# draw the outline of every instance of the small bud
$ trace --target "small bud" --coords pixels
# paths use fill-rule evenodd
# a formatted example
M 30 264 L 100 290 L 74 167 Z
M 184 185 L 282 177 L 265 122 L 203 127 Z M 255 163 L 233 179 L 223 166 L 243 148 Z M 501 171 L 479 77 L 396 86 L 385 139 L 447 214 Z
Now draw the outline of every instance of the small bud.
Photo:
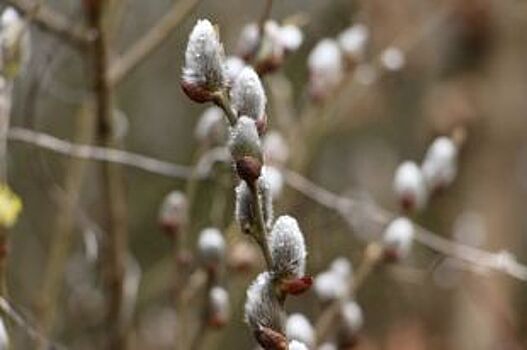
M 444 137 L 437 137 L 428 149 L 421 167 L 424 177 L 429 189 L 432 191 L 437 191 L 446 187 L 452 183 L 457 173 L 457 157 L 458 149 L 451 139 Z
M 351 346 L 355 344 L 357 340 L 357 334 L 363 326 L 364 320 L 363 313 L 361 307 L 354 301 L 347 301 L 341 308 L 340 313 L 341 317 L 341 321 L 340 328 L 338 332 L 339 343 L 341 347 L 345 348 Z
M 303 34 L 301 30 L 297 26 L 293 25 L 285 25 L 280 28 L 279 33 L 279 39 L 285 50 L 290 52 L 295 51 L 300 47 L 303 41 Z
M 232 86 L 236 80 L 238 76 L 245 67 L 246 65 L 244 61 L 240 58 L 236 56 L 230 56 L 226 59 L 225 66 L 225 73 L 229 83 L 229 86 Z
M 382 64 L 387 70 L 392 71 L 397 71 L 401 70 L 404 66 L 406 62 L 405 56 L 403 51 L 396 47 L 388 47 L 381 53 L 381 57 L 380 59 Z
M 349 284 L 349 282 L 353 276 L 353 270 L 352 266 L 350 262 L 347 258 L 341 257 L 334 259 L 330 266 L 330 270 L 338 275 L 345 281 Z
M 273 290 L 273 283 L 270 275 L 267 271 L 258 275 L 258 276 L 249 287 L 247 291 L 245 307 L 245 320 L 254 332 L 258 332 L 263 328 L 268 328 L 277 332 L 281 332 L 285 318 L 285 316 L 281 306 Z
M 228 322 L 230 311 L 230 307 L 229 296 L 227 292 L 224 288 L 216 286 L 212 288 L 209 293 L 209 324 L 214 327 L 219 328 L 224 326 Z
M 254 56 L 256 48 L 258 44 L 259 36 L 259 31 L 258 27 L 256 23 L 251 23 L 245 26 L 244 26 L 241 32 L 240 37 L 238 41 L 237 48 L 238 55 L 247 61 L 251 59 Z
M 3 318 L 0 318 L 0 350 L 6 350 L 10 348 L 10 344 L 8 334 Z
M 284 179 L 283 175 L 281 171 L 275 167 L 271 166 L 264 166 L 262 169 L 262 176 L 266 181 L 269 187 L 272 199 L 276 199 L 280 196 L 283 191 L 284 185 Z
M 409 211 L 420 210 L 424 208 L 426 204 L 428 195 L 426 184 L 420 168 L 413 162 L 408 161 L 404 161 L 397 169 L 394 177 L 393 188 L 396 196 L 402 208 Z
M 308 319 L 304 315 L 299 313 L 295 313 L 290 315 L 287 320 L 286 325 L 286 334 L 287 338 L 291 340 L 295 340 L 301 342 L 305 344 L 310 348 L 314 347 L 316 343 L 315 335 L 315 331 L 312 325 Z
M 284 294 L 295 295 L 300 295 L 306 291 L 312 286 L 313 282 L 313 278 L 309 276 L 303 276 L 305 277 L 293 278 L 287 278 L 279 280 L 279 287 L 280 291 Z
M 212 24 L 206 20 L 198 20 L 191 33 L 189 38 L 185 55 L 185 65 L 183 69 L 182 87 L 186 94 L 193 100 L 199 103 L 215 100 L 215 95 L 227 85 L 227 81 L 224 69 L 224 51 L 222 45 L 219 40 L 219 36 Z
M 318 350 L 337 350 L 337 346 L 335 344 L 328 342 L 326 342 L 324 343 L 318 347 Z
M 384 249 L 384 254 L 387 259 L 397 261 L 406 258 L 410 251 L 414 234 L 414 227 L 411 221 L 404 217 L 399 217 L 392 221 L 385 230 L 383 239 Z
M 198 251 L 202 264 L 206 267 L 210 269 L 216 269 L 223 260 L 225 252 L 225 242 L 223 237 L 221 233 L 218 229 L 214 228 L 208 228 L 201 231 L 198 241 Z
M 293 217 L 284 215 L 277 219 L 270 234 L 269 245 L 272 259 L 271 270 L 274 276 L 284 279 L 303 277 L 305 271 L 306 255 L 307 255 L 303 235 L 298 225 L 297 221 Z
M 219 107 L 213 106 L 208 108 L 202 113 L 196 126 L 194 135 L 195 135 L 196 140 L 205 145 L 214 146 L 222 144 L 225 142 L 226 134 L 226 129 L 224 121 L 224 112 Z
M 161 226 L 167 234 L 174 235 L 179 233 L 182 227 L 183 227 L 187 224 L 188 216 L 188 205 L 186 197 L 181 191 L 171 191 L 164 199 L 159 212 L 159 222 Z
M 260 121 L 267 117 L 265 115 L 266 97 L 265 92 L 259 77 L 252 67 L 246 66 L 239 74 L 231 90 L 231 96 L 232 106 L 238 116 L 246 116 L 252 119 L 256 122 Z
M 350 27 L 341 33 L 338 37 L 338 42 L 340 47 L 350 63 L 356 63 L 362 60 L 364 56 L 367 42 L 369 38 L 369 31 L 367 27 L 363 24 L 357 24 Z
M 123 142 L 128 133 L 129 129 L 129 121 L 127 116 L 122 110 L 118 109 L 114 109 L 112 115 L 113 120 L 112 131 L 114 140 L 119 142 Z
M 0 69 L 3 76 L 12 80 L 29 61 L 30 47 L 30 33 L 26 23 L 20 16 L 14 8 L 8 6 L 2 13 L 0 20 L 0 44 L 1 48 L 0 57 Z
M 258 134 L 255 122 L 250 118 L 243 116 L 237 120 L 236 125 L 232 128 L 228 144 L 231 154 L 236 164 L 238 175 L 247 182 L 252 183 L 260 176 L 262 164 L 262 154 L 261 143 Z
M 262 347 L 266 350 L 289 350 L 288 347 L 287 339 L 282 333 L 278 332 L 266 327 L 262 327 L 259 329 L 254 331 L 255 338 Z
M 266 164 L 270 164 L 279 166 L 284 165 L 288 161 L 289 157 L 289 146 L 287 142 L 283 136 L 279 132 L 275 131 L 269 131 L 265 136 L 262 144 L 264 156 Z
M 332 270 L 331 270 L 320 273 L 320 274 L 316 276 L 314 284 L 314 289 L 317 296 L 322 302 L 329 302 L 335 300 L 340 299 L 346 296 L 348 292 L 348 283 L 344 280 L 340 274 Z
M 336 41 L 331 39 L 324 39 L 318 43 L 308 56 L 308 67 L 310 75 L 309 86 L 311 96 L 316 100 L 322 100 L 331 95 L 340 84 L 343 78 L 344 72 L 344 68 L 341 51 Z
M 289 343 L 289 347 L 288 350 L 308 350 L 308 348 L 304 343 L 294 340 L 293 340 Z

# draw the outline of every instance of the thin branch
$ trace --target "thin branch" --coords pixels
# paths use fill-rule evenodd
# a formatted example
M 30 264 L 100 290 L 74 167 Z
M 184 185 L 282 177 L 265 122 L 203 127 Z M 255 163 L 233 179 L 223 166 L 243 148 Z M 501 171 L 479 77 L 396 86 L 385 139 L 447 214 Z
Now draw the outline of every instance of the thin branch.
M 50 135 L 16 127 L 9 130 L 8 138 L 13 141 L 23 142 L 47 149 L 60 154 L 90 160 L 112 162 L 139 169 L 159 175 L 186 180 L 191 174 L 191 168 L 146 156 L 116 149 L 95 146 L 74 144 L 54 137 Z M 467 263 L 480 267 L 505 273 L 519 280 L 527 281 L 527 266 L 520 264 L 509 255 L 503 252 L 493 253 L 457 243 L 441 237 L 426 229 L 418 226 L 416 240 L 422 244 L 439 253 L 457 258 Z M 323 206 L 349 218 L 357 213 L 353 214 L 351 208 L 362 208 L 362 213 L 366 210 L 369 220 L 380 225 L 386 225 L 396 215 L 387 212 L 381 208 L 370 204 L 366 204 L 356 199 L 340 196 L 319 186 L 298 173 L 286 169 L 282 169 L 288 185 L 302 194 Z
M 61 154 L 82 159 L 116 163 L 127 166 L 139 169 L 152 173 L 164 176 L 180 179 L 187 179 L 191 174 L 191 168 L 183 165 L 174 164 L 169 162 L 117 149 L 72 143 L 55 137 L 48 134 L 38 132 L 23 128 L 13 127 L 8 131 L 8 139 L 12 141 L 22 142 L 33 145 Z
M 51 349 L 64 350 L 67 348 L 50 340 L 43 335 L 32 325 L 18 312 L 15 309 L 12 305 L 6 298 L 0 297 L 0 309 L 2 314 L 6 315 L 9 319 L 26 333 L 30 339 L 37 343 L 42 344 L 46 344 L 47 348 Z
M 200 0 L 181 0 L 174 4 L 173 6 L 163 18 L 141 38 L 126 52 L 114 61 L 109 70 L 108 77 L 110 85 L 116 85 L 121 81 L 146 58 L 162 45 L 162 44 L 179 24 L 188 16 L 189 12 L 193 10 Z
M 522 281 L 527 281 L 527 266 L 519 263 L 512 254 L 502 251 L 496 253 L 483 250 L 448 240 L 416 224 L 416 241 L 436 252 L 453 257 L 477 267 L 503 273 Z M 283 170 L 286 182 L 289 186 L 323 206 L 337 212 L 348 220 L 359 219 L 365 221 L 370 221 L 380 225 L 385 226 L 396 216 L 371 203 L 365 204 L 356 199 L 337 195 L 320 187 L 299 174 L 289 170 Z M 358 215 L 365 216 L 360 218 L 352 218 Z M 363 210 L 354 210 L 359 208 Z
M 51 33 L 61 38 L 66 42 L 74 47 L 83 49 L 87 47 L 93 36 L 89 31 L 81 25 L 71 23 L 65 16 L 42 4 L 40 4 L 36 1 L 24 0 L 4 0 L 7 4 L 15 8 L 25 16 L 30 17 L 31 21 L 43 30 Z

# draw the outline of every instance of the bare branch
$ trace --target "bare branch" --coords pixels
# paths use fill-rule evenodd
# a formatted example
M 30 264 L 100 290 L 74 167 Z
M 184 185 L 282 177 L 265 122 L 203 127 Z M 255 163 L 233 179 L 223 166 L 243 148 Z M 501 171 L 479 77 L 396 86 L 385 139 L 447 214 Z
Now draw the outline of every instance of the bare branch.
M 519 280 L 527 281 L 527 266 L 520 264 L 513 255 L 505 251 L 495 252 L 490 252 L 455 242 L 442 237 L 420 226 L 416 225 L 417 230 L 415 239 L 423 245 L 439 253 L 456 258 L 464 262 L 472 265 L 485 271 L 490 270 L 501 272 Z M 395 217 L 395 214 L 390 213 L 373 204 L 364 204 L 353 198 L 346 197 L 342 197 L 324 189 L 297 173 L 289 170 L 283 170 L 287 184 L 291 187 L 323 206 L 337 212 L 347 220 L 361 220 L 365 221 L 369 220 L 376 223 L 385 226 Z M 360 218 L 352 218 L 358 215 L 365 216 Z M 355 210 L 360 207 L 363 210 Z
M 92 37 L 89 30 L 88 30 L 81 25 L 71 23 L 65 16 L 42 4 L 35 1 L 25 0 L 4 0 L 7 4 L 15 8 L 20 12 L 27 17 L 39 27 L 43 30 L 54 34 L 63 39 L 69 44 L 78 48 L 85 48 L 91 39 Z
M 48 348 L 52 349 L 63 350 L 67 348 L 54 342 L 46 338 L 33 326 L 18 312 L 15 309 L 7 299 L 0 297 L 0 308 L 1 312 L 5 315 L 27 334 L 29 338 L 37 343 L 44 344 L 48 346 Z
M 8 135 L 9 140 L 22 142 L 34 145 L 61 154 L 83 159 L 116 163 L 161 175 L 181 179 L 185 179 L 189 177 L 191 173 L 190 167 L 175 164 L 146 156 L 115 149 L 88 145 L 74 144 L 44 133 L 37 132 L 26 129 L 14 127 L 10 129 Z
M 174 4 L 173 6 L 163 18 L 141 38 L 126 52 L 114 61 L 110 68 L 108 76 L 110 85 L 116 85 L 134 69 L 146 58 L 157 49 L 161 46 L 161 45 L 169 36 L 173 31 L 188 14 L 201 0 L 181 0 Z

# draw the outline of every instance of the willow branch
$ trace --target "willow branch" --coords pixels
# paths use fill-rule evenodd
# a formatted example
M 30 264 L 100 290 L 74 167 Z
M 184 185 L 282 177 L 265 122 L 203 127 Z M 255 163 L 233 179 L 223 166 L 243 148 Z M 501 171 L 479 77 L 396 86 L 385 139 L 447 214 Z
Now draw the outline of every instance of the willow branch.
M 8 139 L 11 141 L 21 142 L 39 147 L 59 154 L 82 159 L 120 164 L 163 176 L 180 179 L 187 179 L 191 174 L 191 168 L 183 165 L 174 164 L 169 162 L 139 154 L 129 152 L 119 149 L 81 144 L 77 144 L 57 138 L 48 134 L 38 132 L 23 128 L 13 127 L 8 131 Z
M 419 225 L 415 225 L 416 229 L 416 241 L 432 250 L 447 256 L 456 258 L 465 263 L 484 269 L 503 273 L 519 280 L 527 281 L 527 266 L 519 263 L 510 253 L 503 251 L 494 253 L 469 246 L 444 238 Z M 299 174 L 289 170 L 283 170 L 287 184 L 291 187 L 317 203 L 340 214 L 344 219 L 355 222 L 360 221 L 380 227 L 385 227 L 396 215 L 388 212 L 372 203 L 366 203 L 353 198 L 340 196 L 321 187 Z

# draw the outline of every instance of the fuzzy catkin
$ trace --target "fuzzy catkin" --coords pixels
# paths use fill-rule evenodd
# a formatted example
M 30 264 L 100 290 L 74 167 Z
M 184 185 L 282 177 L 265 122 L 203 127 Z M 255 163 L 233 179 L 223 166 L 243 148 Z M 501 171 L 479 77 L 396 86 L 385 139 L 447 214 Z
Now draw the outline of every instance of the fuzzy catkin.
M 271 272 L 278 278 L 296 278 L 304 276 L 306 255 L 307 255 L 303 235 L 296 220 L 290 216 L 284 215 L 277 219 L 270 234 L 269 243 L 272 260 Z
M 285 320 L 285 315 L 273 289 L 273 284 L 271 276 L 268 272 L 262 272 L 248 288 L 247 293 L 245 307 L 245 320 L 249 325 L 253 331 L 257 331 L 262 327 L 269 328 L 278 332 L 282 332 L 283 325 Z

